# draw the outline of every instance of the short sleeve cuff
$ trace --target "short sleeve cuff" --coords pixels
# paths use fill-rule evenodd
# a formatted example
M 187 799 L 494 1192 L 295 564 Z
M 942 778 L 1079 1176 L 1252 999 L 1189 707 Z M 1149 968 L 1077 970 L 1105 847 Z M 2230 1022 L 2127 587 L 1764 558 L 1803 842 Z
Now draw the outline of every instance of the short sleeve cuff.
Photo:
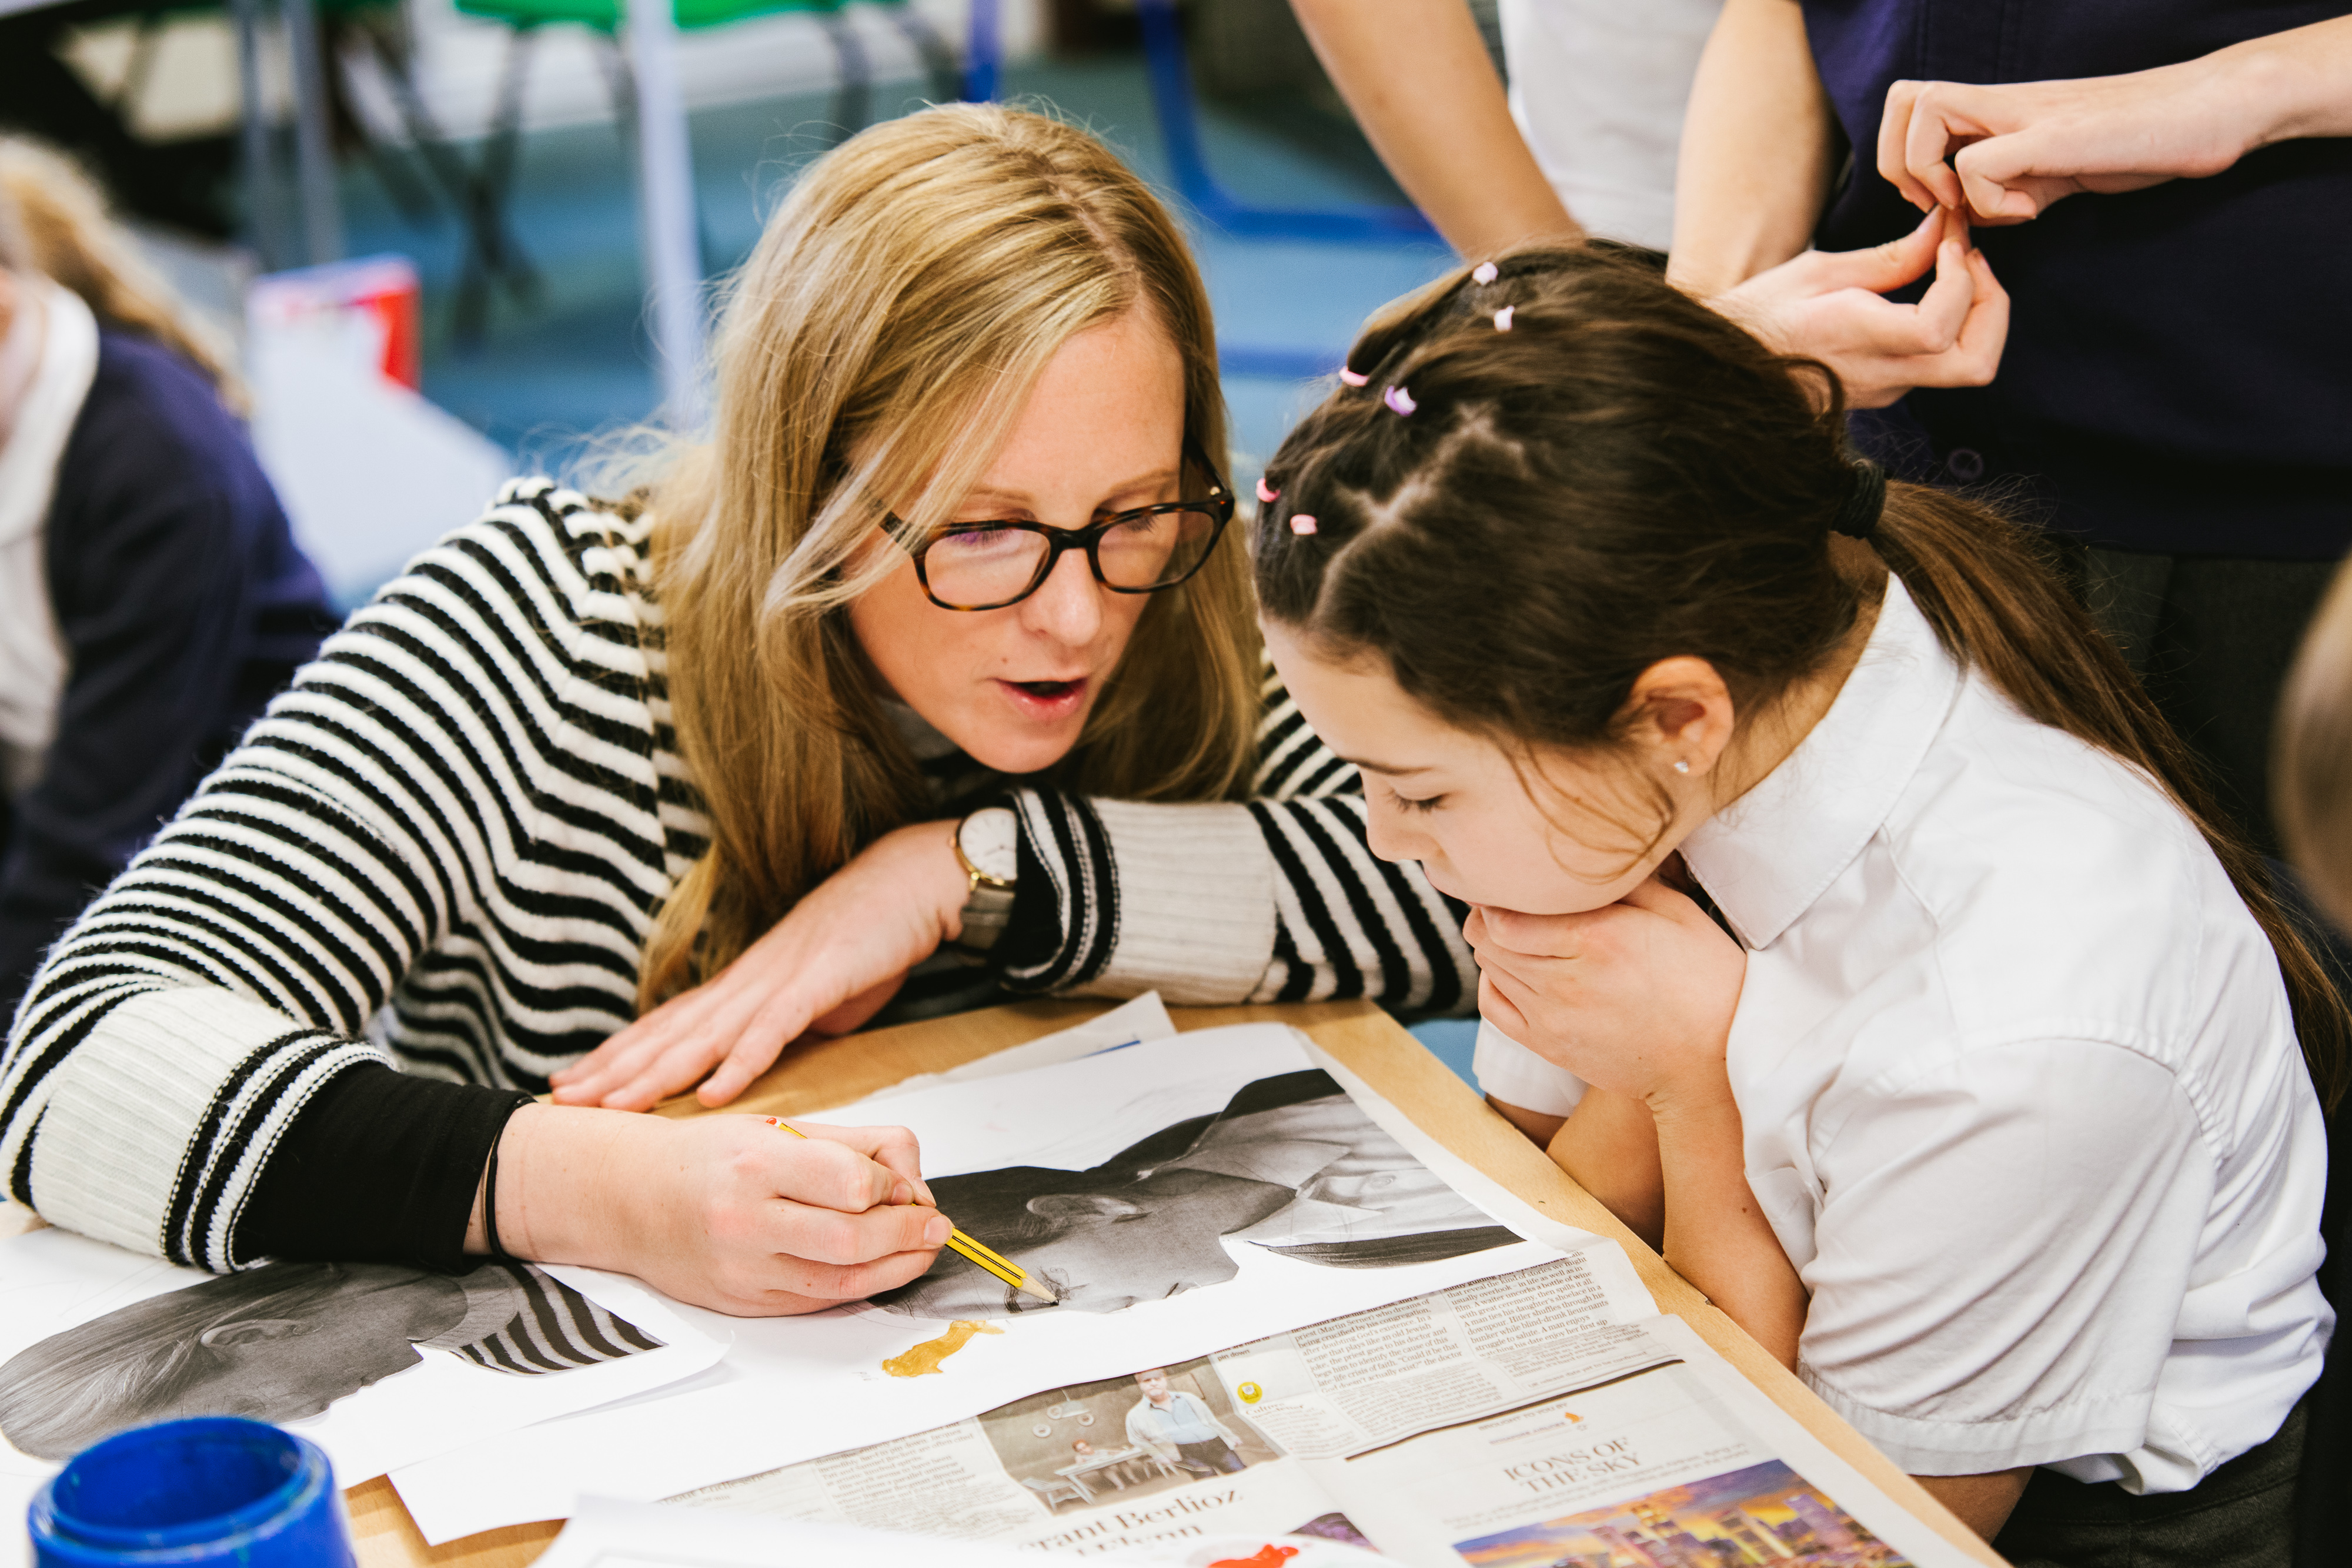
M 1824 1381 L 1811 1366 L 1801 1364 L 1798 1375 L 1837 1414 L 1908 1474 L 1932 1476 L 1980 1474 L 2018 1467 L 2053 1464 L 2095 1455 L 2130 1455 L 2146 1442 L 2152 1396 L 2149 1392 L 2084 1398 L 2012 1416 L 1967 1420 L 1936 1420 L 1894 1414 L 1865 1406 Z
M 1572 1113 L 1587 1090 L 1584 1082 L 1507 1036 L 1482 1019 L 1474 1042 L 1473 1071 L 1483 1092 L 1502 1103 L 1541 1114 L 1564 1117 Z

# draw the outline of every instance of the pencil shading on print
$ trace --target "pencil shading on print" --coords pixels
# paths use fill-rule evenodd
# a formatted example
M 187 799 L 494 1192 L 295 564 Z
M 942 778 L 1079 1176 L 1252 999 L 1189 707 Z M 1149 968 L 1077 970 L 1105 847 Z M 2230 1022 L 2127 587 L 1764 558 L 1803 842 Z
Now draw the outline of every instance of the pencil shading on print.
M 930 1179 L 940 1209 L 1011 1260 L 1053 1284 L 1066 1307 L 1105 1312 L 1227 1281 L 1239 1270 L 1223 1244 L 1227 1238 L 1320 1267 L 1379 1268 L 1432 1261 L 1512 1243 L 1518 1239 L 1456 1193 L 1377 1125 L 1323 1071 L 1305 1070 L 1244 1084 L 1219 1113 L 1172 1124 L 1087 1171 L 1015 1166 Z M 1040 1307 L 944 1254 L 924 1277 L 875 1299 L 880 1306 L 935 1318 L 999 1317 Z
M 0 1435 L 23 1454 L 58 1460 L 114 1432 L 154 1421 L 202 1415 L 236 1415 L 273 1423 L 296 1420 L 322 1412 L 337 1399 L 420 1364 L 419 1347 L 450 1352 L 488 1371 L 523 1377 L 557 1374 L 662 1347 L 660 1342 L 530 1264 L 489 1263 L 456 1278 L 394 1265 L 289 1262 L 220 1277 L 146 1299 L 47 1337 L 0 1365 Z

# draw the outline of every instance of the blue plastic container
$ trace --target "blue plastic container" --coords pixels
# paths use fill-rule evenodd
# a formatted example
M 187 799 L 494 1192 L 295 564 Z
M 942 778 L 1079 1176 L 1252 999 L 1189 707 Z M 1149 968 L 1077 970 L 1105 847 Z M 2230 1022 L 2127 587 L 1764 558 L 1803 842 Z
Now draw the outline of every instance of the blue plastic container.
M 235 1417 L 204 1417 L 163 1423 L 120 1434 L 85 1449 L 38 1491 L 28 1510 L 28 1526 L 38 1568 L 353 1568 L 353 1556 L 330 1462 L 315 1444 L 266 1424 Z

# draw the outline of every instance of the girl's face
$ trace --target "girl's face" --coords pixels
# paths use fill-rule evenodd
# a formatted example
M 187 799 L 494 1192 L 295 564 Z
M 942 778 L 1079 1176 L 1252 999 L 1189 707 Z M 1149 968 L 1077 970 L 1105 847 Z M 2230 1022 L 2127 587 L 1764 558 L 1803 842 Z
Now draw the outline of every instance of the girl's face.
M 996 611 L 963 612 L 942 609 L 927 599 L 911 558 L 850 607 L 850 622 L 865 654 L 891 693 L 983 766 L 1019 776 L 1055 764 L 1075 746 L 1107 679 L 1115 671 L 1150 595 L 1115 593 L 1096 581 L 1083 551 L 1067 551 L 1031 597 Z M 1074 337 L 1049 362 L 991 469 L 950 515 L 955 521 L 1029 520 L 1071 529 L 1121 511 L 1179 498 L 1185 408 L 1182 361 L 1170 337 L 1148 311 L 1139 309 Z M 877 530 L 875 549 L 898 549 Z
M 1360 768 L 1367 798 L 1370 845 L 1385 861 L 1419 861 L 1434 887 L 1463 903 L 1537 915 L 1579 914 L 1614 903 L 1643 883 L 1706 812 L 1678 799 L 1675 819 L 1654 845 L 1649 841 L 1656 803 L 1630 788 L 1624 771 L 1593 767 L 1556 750 L 1540 756 L 1541 780 L 1523 772 L 1495 742 L 1448 725 L 1406 695 L 1381 664 L 1330 662 L 1288 628 L 1268 622 L 1264 628 L 1269 653 L 1310 727 L 1334 751 Z M 1650 747 L 1637 739 L 1632 768 L 1671 768 L 1673 748 L 1696 761 L 1688 779 L 1694 786 L 1719 748 L 1709 737 L 1658 737 Z

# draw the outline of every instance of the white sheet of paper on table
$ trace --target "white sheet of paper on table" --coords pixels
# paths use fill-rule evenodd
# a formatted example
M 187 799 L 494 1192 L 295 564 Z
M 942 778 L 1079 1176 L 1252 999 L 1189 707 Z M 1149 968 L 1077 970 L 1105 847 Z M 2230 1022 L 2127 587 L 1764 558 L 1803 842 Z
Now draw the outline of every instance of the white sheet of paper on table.
M 943 1323 L 855 1307 L 802 1319 L 738 1320 L 677 1308 L 708 1332 L 733 1332 L 735 1343 L 718 1367 L 658 1396 L 540 1426 L 524 1439 L 476 1445 L 395 1472 L 393 1479 L 428 1542 L 437 1543 L 509 1523 L 568 1516 L 583 1494 L 646 1500 L 957 1421 L 1057 1383 L 1098 1379 L 1207 1354 L 1278 1332 L 1552 1260 L 1557 1249 L 1526 1241 L 1430 1263 L 1372 1269 L 1324 1269 L 1228 1239 L 1239 1273 L 1228 1282 L 1107 1314 L 1034 1313 L 1002 1322 L 1003 1333 L 972 1338 L 949 1364 L 950 1375 L 891 1379 L 878 1363 L 942 1332 Z M 1171 1123 L 1221 1110 L 1243 1083 L 1315 1066 L 1297 1031 L 1273 1024 L 1195 1032 L 1038 1071 L 937 1085 L 825 1112 L 824 1121 L 904 1123 L 921 1137 L 926 1175 L 941 1176 L 1022 1164 L 1084 1170 Z M 1647 1299 L 1615 1246 L 1590 1237 L 1612 1260 L 1599 1271 L 1645 1304 Z
M 1036 1568 L 1037 1552 L 1008 1547 L 882 1531 L 845 1524 L 796 1521 L 716 1511 L 588 1498 L 534 1568 L 803 1568 L 809 1563 L 855 1563 L 859 1568 Z M 1191 1538 L 1159 1549 L 1103 1552 L 1100 1561 L 1182 1568 L 1219 1554 L 1244 1559 L 1265 1549 L 1266 1537 Z M 1287 1535 L 1285 1568 L 1375 1568 L 1391 1560 L 1340 1542 Z
M 870 1104 L 941 1084 L 965 1082 L 1076 1061 L 1142 1043 L 1172 1038 L 1178 1031 L 1158 993 L 1152 990 L 1074 1026 L 940 1072 L 919 1075 L 866 1097 L 860 1103 Z
M 346 1487 L 484 1437 L 505 1437 L 520 1427 L 634 1396 L 698 1375 L 717 1363 L 729 1343 L 727 1333 L 709 1334 L 635 1279 L 557 1266 L 546 1270 L 663 1343 L 663 1348 L 556 1374 L 526 1376 L 487 1371 L 447 1353 L 420 1349 L 418 1364 L 339 1400 L 320 1415 L 284 1425 L 321 1446 Z M 209 1275 L 52 1228 L 0 1240 L 0 1364 L 50 1335 L 143 1300 L 204 1281 Z M 26 1560 L 23 1513 L 34 1492 L 59 1466 L 0 1444 L 0 1568 Z

